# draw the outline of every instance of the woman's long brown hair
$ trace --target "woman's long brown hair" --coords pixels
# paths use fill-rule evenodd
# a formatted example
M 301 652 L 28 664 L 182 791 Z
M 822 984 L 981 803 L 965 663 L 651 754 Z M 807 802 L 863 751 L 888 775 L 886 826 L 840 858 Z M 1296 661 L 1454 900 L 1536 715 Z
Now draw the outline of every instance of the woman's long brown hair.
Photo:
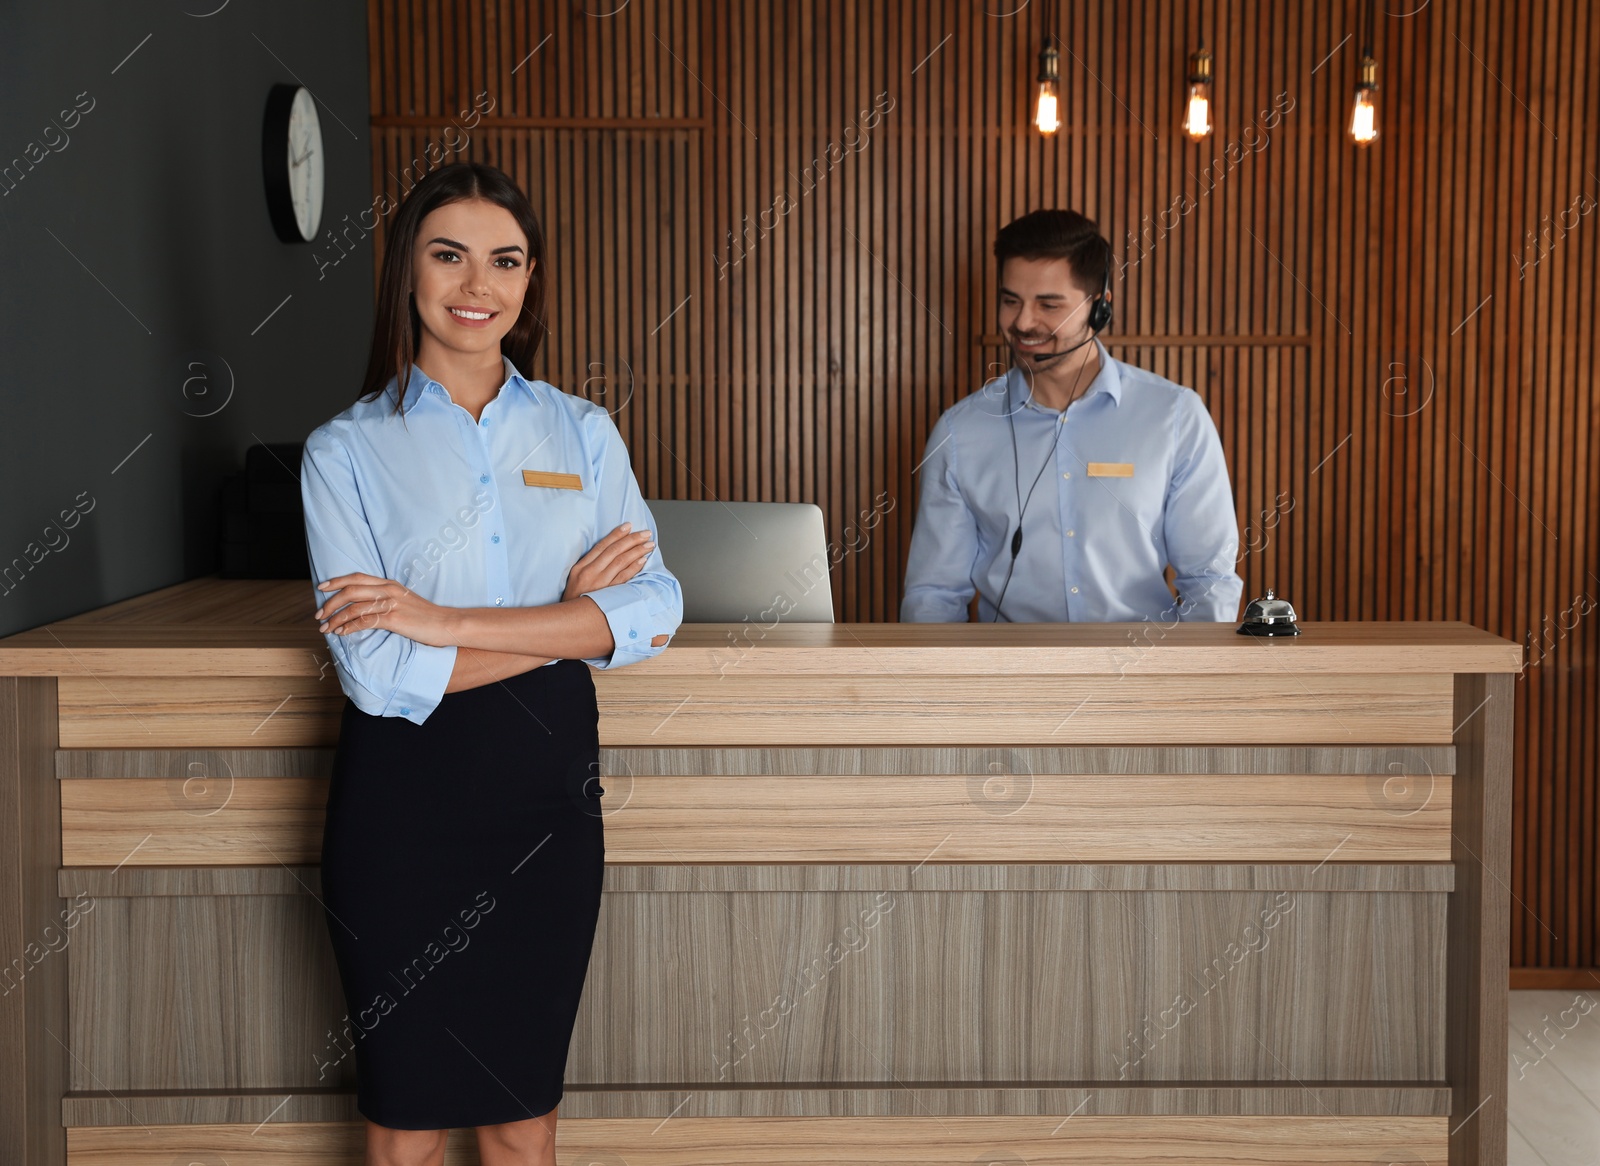
M 405 375 L 397 390 L 396 412 L 401 410 L 417 353 L 422 323 L 414 303 L 414 251 L 423 218 L 440 206 L 469 199 L 482 199 L 508 210 L 526 236 L 532 269 L 522 309 L 515 324 L 501 341 L 501 350 L 524 375 L 528 375 L 548 329 L 545 320 L 547 260 L 542 229 L 525 194 L 508 175 L 491 165 L 466 161 L 449 164 L 425 176 L 404 198 L 387 233 L 369 360 L 358 400 L 381 395 L 391 379 Z

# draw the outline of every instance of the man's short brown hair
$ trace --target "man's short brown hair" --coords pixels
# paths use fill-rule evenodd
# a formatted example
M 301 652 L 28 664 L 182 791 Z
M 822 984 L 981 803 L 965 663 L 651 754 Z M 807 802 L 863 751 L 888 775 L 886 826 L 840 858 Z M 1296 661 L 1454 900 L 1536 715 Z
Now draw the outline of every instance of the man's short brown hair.
M 1041 259 L 1066 259 L 1078 283 L 1087 294 L 1096 296 L 1107 283 L 1111 254 L 1109 244 L 1100 234 L 1096 223 L 1075 210 L 1041 209 L 1026 214 L 1014 220 L 1001 229 L 994 243 L 994 250 L 1002 275 L 1006 260 L 1012 258 Z

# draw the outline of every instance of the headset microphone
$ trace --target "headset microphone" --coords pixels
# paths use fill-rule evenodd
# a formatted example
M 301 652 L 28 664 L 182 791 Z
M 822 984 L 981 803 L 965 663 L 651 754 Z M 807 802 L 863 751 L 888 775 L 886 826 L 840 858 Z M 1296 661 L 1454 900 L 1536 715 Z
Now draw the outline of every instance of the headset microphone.
M 1053 362 L 1074 352 L 1095 339 L 1095 332 L 1091 331 L 1085 339 L 1060 352 L 1030 358 L 1035 368 L 1047 362 Z

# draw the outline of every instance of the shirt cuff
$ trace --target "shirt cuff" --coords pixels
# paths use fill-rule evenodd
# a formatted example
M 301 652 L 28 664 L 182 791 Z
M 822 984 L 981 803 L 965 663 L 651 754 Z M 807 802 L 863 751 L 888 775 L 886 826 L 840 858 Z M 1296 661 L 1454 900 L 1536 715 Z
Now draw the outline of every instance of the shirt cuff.
M 415 643 L 405 670 L 381 715 L 397 715 L 420 726 L 439 704 L 452 675 L 458 652 L 456 645 L 436 646 Z
M 652 629 L 658 624 L 646 599 L 640 597 L 637 589 L 626 582 L 584 593 L 598 605 L 605 616 L 613 637 L 614 647 L 609 657 L 585 658 L 585 662 L 599 669 L 622 666 L 659 654 L 666 645 L 651 645 L 655 633 Z
M 1243 581 L 1237 574 L 1220 576 L 1181 578 L 1174 580 L 1184 601 L 1178 609 L 1178 618 L 1184 622 L 1233 622 L 1238 616 L 1239 603 L 1242 597 Z
M 903 603 L 900 615 L 900 623 L 939 623 L 960 622 L 966 620 L 966 607 L 957 609 L 950 605 L 923 601 L 914 603 Z

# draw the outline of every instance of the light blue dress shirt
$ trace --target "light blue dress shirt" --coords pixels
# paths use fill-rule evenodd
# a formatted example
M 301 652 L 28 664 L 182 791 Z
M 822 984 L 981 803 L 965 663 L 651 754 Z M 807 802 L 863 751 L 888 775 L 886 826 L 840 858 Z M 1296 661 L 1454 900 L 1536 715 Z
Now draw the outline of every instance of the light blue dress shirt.
M 655 528 L 634 476 L 622 437 L 605 409 L 541 381 L 529 381 L 502 355 L 506 379 L 477 421 L 438 383 L 414 366 L 402 418 L 395 413 L 397 379 L 375 400 L 359 401 L 314 430 L 305 442 L 301 484 L 314 595 L 319 605 L 333 593 L 314 589 L 328 578 L 356 572 L 397 580 L 430 602 L 450 607 L 537 606 L 560 602 L 571 568 L 601 537 L 626 520 L 634 531 Z M 423 722 L 440 702 L 454 666 L 457 647 L 426 645 L 377 627 L 345 634 L 324 633 L 343 691 L 362 712 Z M 611 656 L 585 659 L 596 668 L 616 667 L 657 655 L 654 636 L 674 633 L 682 619 L 682 591 L 656 548 L 629 582 L 586 592 L 604 613 L 616 644 Z M 524 484 L 524 469 L 578 475 L 582 489 Z
M 999 619 L 1008 622 L 1230 621 L 1236 619 L 1243 583 L 1235 569 L 1239 539 L 1227 469 L 1217 430 L 1197 392 L 1113 359 L 1096 339 L 1102 365 L 1093 383 L 1063 413 L 1033 402 L 1025 374 L 1016 367 L 947 409 L 933 425 L 921 466 L 919 506 L 909 552 L 902 622 L 964 622 L 975 590 L 980 621 L 991 622 L 1004 587 Z M 1012 538 L 1017 526 L 1017 460 L 1025 509 L 1022 545 L 1008 586 Z M 1163 576 L 1170 562 L 1182 606 L 1175 602 Z M 1008 410 L 1014 414 L 1018 457 L 1014 461 Z M 1027 491 L 1044 467 L 1030 502 Z

